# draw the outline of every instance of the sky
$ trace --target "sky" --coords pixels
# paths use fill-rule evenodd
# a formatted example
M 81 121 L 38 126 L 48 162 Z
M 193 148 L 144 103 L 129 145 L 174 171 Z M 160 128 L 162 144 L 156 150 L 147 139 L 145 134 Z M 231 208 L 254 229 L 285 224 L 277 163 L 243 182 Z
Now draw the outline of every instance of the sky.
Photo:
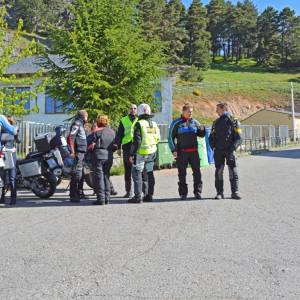
M 280 10 L 287 6 L 296 11 L 297 15 L 300 15 L 300 0 L 253 0 L 253 2 L 257 7 L 259 11 L 260 12 L 261 12 L 268 6 L 273 6 L 275 9 Z M 193 0 L 183 0 L 183 3 L 188 7 L 192 1 Z M 202 0 L 201 2 L 206 5 L 209 1 L 210 0 Z M 232 3 L 236 3 L 238 1 L 236 0 L 231 0 Z

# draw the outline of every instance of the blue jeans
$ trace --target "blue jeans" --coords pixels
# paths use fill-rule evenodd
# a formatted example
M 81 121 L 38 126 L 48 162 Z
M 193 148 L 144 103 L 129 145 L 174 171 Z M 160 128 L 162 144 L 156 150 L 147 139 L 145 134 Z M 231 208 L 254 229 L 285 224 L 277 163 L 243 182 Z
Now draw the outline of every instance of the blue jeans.
M 9 184 L 11 192 L 11 199 L 16 199 L 17 197 L 16 177 L 16 160 L 17 162 L 16 152 L 13 152 L 14 168 L 12 169 L 5 170 L 3 174 L 3 178 L 4 184 L 5 186 Z M 2 189 L 2 197 L 4 197 L 4 195 L 5 189 Z

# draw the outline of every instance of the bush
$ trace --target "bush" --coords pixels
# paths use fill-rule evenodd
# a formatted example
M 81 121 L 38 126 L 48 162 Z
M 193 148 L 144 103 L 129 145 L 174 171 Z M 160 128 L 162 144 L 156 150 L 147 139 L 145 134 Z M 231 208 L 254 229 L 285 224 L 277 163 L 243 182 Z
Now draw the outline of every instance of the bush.
M 201 94 L 201 90 L 199 89 L 195 89 L 194 88 L 193 93 L 195 96 L 200 96 Z
M 123 163 L 119 163 L 121 164 L 115 165 L 111 168 L 110 175 L 113 176 L 117 176 L 122 175 L 124 174 L 124 170 Z
M 193 65 L 193 66 L 186 68 L 180 75 L 180 79 L 187 81 L 194 82 L 199 82 L 203 81 L 204 77 L 200 69 Z

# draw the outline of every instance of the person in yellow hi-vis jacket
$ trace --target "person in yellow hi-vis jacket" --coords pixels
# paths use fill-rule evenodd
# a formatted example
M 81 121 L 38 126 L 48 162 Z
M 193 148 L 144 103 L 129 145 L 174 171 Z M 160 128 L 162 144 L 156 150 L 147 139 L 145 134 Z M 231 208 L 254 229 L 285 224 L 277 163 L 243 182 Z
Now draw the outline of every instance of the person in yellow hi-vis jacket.
M 119 125 L 116 136 L 115 143 L 120 150 L 122 147 L 123 155 L 123 162 L 125 173 L 124 171 L 125 187 L 126 192 L 123 198 L 128 198 L 132 197 L 132 164 L 129 162 L 130 152 L 132 144 L 133 132 L 133 128 L 137 120 L 137 107 L 135 104 L 131 104 L 128 114 L 122 118 Z
M 155 183 L 154 172 L 153 172 L 157 149 L 157 145 L 160 140 L 160 132 L 156 122 L 152 121 L 151 109 L 148 104 L 140 104 L 137 109 L 138 115 L 138 120 L 134 126 L 132 146 L 130 153 L 130 162 L 133 164 L 132 175 L 134 183 L 134 197 L 128 200 L 128 203 L 152 202 L 153 200 L 154 189 Z M 142 199 L 142 193 L 143 192 L 144 196 Z

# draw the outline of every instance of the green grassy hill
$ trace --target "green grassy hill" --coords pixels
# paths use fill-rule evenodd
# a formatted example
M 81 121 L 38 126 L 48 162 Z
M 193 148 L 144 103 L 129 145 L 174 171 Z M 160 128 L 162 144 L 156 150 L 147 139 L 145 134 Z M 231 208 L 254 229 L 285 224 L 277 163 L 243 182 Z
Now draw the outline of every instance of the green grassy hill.
M 188 101 L 193 103 L 196 117 L 200 118 L 202 122 L 209 123 L 215 118 L 215 104 L 221 100 L 228 102 L 235 115 L 241 119 L 264 107 L 269 107 L 281 109 L 288 109 L 290 104 L 291 86 L 291 82 L 293 82 L 297 107 L 300 112 L 300 69 L 269 70 L 256 66 L 255 61 L 251 60 L 243 60 L 239 64 L 218 62 L 212 65 L 210 69 L 203 72 L 204 80 L 200 83 L 191 83 L 177 80 L 174 90 L 174 114 L 177 115 L 183 102 Z

